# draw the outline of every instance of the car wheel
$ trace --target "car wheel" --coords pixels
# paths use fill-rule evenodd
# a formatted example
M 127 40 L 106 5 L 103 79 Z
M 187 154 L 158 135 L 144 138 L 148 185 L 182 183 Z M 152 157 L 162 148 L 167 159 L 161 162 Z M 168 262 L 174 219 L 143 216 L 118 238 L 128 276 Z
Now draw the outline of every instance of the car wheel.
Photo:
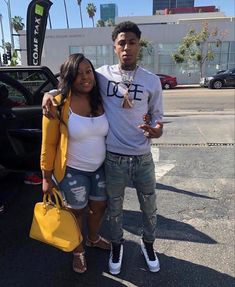
M 171 88 L 171 85 L 169 83 L 165 83 L 163 87 L 163 88 L 167 90 Z
M 217 89 L 221 89 L 223 86 L 223 82 L 220 80 L 215 80 L 212 84 L 212 88 Z

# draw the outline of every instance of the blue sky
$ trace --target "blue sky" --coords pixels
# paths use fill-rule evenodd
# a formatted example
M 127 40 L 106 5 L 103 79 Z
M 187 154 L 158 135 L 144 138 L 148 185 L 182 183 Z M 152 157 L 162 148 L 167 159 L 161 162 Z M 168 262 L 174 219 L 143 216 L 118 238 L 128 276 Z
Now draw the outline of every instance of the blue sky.
M 115 3 L 118 5 L 118 16 L 143 16 L 152 15 L 152 0 L 92 0 L 82 0 L 82 7 L 84 27 L 92 27 L 92 22 L 87 15 L 86 10 L 87 3 L 92 2 L 96 6 L 97 10 L 95 17 L 95 23 L 100 17 L 100 4 Z M 53 28 L 66 28 L 66 20 L 65 16 L 63 0 L 51 0 L 53 3 L 50 10 L 51 20 Z M 195 6 L 203 6 L 214 5 L 219 8 L 227 16 L 235 16 L 235 4 L 234 0 L 195 0 Z M 77 4 L 77 0 L 66 0 L 69 23 L 70 28 L 80 28 L 81 26 L 79 8 Z M 31 0 L 10 0 L 11 6 L 11 11 L 12 17 L 16 16 L 20 16 L 24 18 L 24 23 L 26 23 L 26 19 L 27 7 Z M 0 13 L 3 17 L 3 25 L 5 42 L 10 41 L 9 32 L 9 27 L 6 0 L 0 0 Z M 0 29 L 0 40 L 2 37 Z

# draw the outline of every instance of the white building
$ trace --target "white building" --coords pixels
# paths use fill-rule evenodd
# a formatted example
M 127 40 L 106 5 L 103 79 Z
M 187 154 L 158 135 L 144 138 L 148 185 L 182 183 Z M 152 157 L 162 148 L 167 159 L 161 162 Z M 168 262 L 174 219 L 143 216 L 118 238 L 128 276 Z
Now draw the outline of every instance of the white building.
M 151 55 L 145 54 L 142 65 L 153 72 L 173 75 L 177 76 L 179 84 L 190 83 L 198 83 L 200 77 L 199 68 L 195 66 L 181 65 L 175 64 L 171 57 L 172 53 L 176 50 L 182 38 L 186 35 L 190 28 L 194 28 L 200 32 L 204 21 L 208 22 L 209 28 L 213 28 L 217 27 L 219 31 L 225 32 L 223 36 L 219 36 L 222 41 L 222 45 L 216 47 L 215 43 L 211 43 L 215 54 L 214 60 L 210 62 L 206 62 L 204 66 L 204 71 L 207 75 L 215 72 L 219 69 L 225 69 L 235 67 L 235 17 L 225 17 L 223 13 L 219 12 L 211 13 L 183 14 L 132 17 L 117 17 L 114 23 L 119 23 L 123 21 L 129 20 L 137 23 L 142 33 L 142 37 L 150 42 L 153 47 L 153 51 Z M 42 58 L 42 65 L 46 65 L 55 72 L 59 72 L 59 66 L 63 63 L 65 58 L 71 53 L 82 52 L 92 61 L 95 67 L 105 64 L 110 64 L 117 63 L 116 57 L 113 51 L 113 44 L 111 38 L 113 27 L 101 27 L 97 28 L 59 29 L 46 30 L 46 33 Z M 20 45 L 21 49 L 26 49 L 26 37 L 20 36 Z M 22 64 L 27 64 L 26 57 L 26 52 L 22 51 Z M 23 30 L 22 34 L 26 33 Z

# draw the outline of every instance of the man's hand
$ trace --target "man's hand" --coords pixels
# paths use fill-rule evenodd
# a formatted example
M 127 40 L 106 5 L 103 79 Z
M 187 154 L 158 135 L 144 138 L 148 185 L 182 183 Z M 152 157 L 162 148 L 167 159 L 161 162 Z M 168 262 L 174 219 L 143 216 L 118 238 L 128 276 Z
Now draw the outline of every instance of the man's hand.
M 42 111 L 43 115 L 50 119 L 53 119 L 54 117 L 51 112 L 51 108 L 52 106 L 56 106 L 58 105 L 54 102 L 54 98 L 53 95 L 47 92 L 47 93 L 44 94 L 42 102 Z
M 144 130 L 144 133 L 147 138 L 157 138 L 161 137 L 161 136 L 163 133 L 163 124 L 161 122 L 157 122 L 156 126 L 155 127 L 151 127 L 151 126 L 147 124 L 143 124 L 138 126 L 140 129 Z

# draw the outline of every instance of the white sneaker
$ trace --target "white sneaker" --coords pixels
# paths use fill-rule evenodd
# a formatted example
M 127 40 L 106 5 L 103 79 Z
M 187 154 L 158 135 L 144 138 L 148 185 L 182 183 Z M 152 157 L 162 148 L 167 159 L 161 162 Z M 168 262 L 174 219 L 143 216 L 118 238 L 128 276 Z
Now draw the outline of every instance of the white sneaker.
M 112 246 L 110 254 L 109 263 L 109 272 L 114 275 L 116 275 L 120 273 L 122 261 L 123 255 L 123 244 L 112 243 Z
M 153 243 L 149 242 L 144 242 L 141 238 L 141 250 L 143 255 L 144 255 L 146 263 L 148 267 L 151 272 L 158 272 L 160 269 L 160 264 L 157 256 L 153 248 Z

